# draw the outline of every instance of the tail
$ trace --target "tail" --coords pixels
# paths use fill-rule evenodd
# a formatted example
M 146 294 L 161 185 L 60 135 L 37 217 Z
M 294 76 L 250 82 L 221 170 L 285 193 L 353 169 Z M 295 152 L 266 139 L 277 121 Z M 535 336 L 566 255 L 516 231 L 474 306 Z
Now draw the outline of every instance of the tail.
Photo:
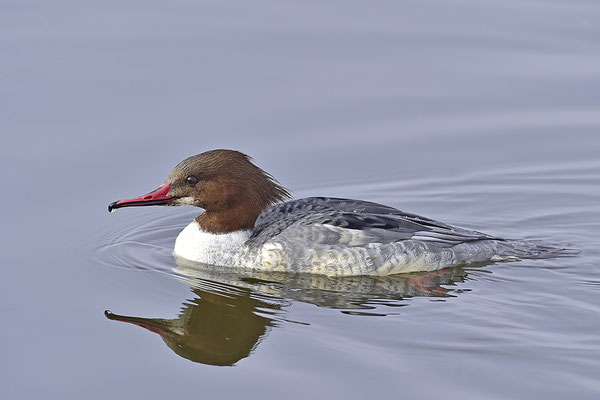
M 498 247 L 496 256 L 500 259 L 547 259 L 561 257 L 577 256 L 581 251 L 568 244 L 548 242 L 537 240 L 507 240 L 497 242 Z

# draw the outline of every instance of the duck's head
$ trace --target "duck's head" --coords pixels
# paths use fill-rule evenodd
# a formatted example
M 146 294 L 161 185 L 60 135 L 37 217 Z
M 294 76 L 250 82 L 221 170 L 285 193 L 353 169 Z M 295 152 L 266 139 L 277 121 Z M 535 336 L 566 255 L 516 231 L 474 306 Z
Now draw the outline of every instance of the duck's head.
M 187 158 L 177 165 L 163 184 L 157 189 L 145 195 L 135 198 L 113 202 L 107 207 L 110 212 L 124 207 L 158 205 L 178 206 L 183 205 L 190 205 L 203 208 L 205 212 L 197 216 L 196 220 L 204 230 L 217 233 L 239 230 L 252 229 L 259 214 L 271 205 L 290 197 L 289 192 L 277 183 L 273 177 L 252 163 L 250 157 L 238 151 L 218 149 L 206 152 Z

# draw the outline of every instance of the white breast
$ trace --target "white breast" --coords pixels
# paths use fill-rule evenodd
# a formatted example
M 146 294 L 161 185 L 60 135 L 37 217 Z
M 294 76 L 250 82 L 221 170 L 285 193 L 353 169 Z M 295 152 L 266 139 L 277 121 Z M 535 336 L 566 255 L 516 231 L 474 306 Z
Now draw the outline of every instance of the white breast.
M 239 253 L 245 242 L 250 237 L 251 231 L 247 230 L 216 234 L 202 230 L 197 222 L 193 221 L 182 230 L 175 241 L 174 252 L 177 256 L 193 261 L 208 264 L 224 266 L 232 266 L 235 262 L 236 257 Z

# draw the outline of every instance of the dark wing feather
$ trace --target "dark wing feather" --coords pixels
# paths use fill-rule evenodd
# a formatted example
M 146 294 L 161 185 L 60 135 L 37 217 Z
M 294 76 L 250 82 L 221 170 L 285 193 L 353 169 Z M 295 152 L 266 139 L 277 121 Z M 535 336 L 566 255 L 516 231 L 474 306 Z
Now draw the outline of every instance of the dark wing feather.
M 273 206 L 259 216 L 249 241 L 258 244 L 264 243 L 292 226 L 316 224 L 325 224 L 337 227 L 364 231 L 377 238 L 377 232 L 381 233 L 379 242 L 385 242 L 412 239 L 434 242 L 440 246 L 447 247 L 463 242 L 479 240 L 500 239 L 479 232 L 451 226 L 431 219 L 412 214 L 406 213 L 392 207 L 365 201 L 335 198 L 317 197 L 312 197 L 286 202 Z

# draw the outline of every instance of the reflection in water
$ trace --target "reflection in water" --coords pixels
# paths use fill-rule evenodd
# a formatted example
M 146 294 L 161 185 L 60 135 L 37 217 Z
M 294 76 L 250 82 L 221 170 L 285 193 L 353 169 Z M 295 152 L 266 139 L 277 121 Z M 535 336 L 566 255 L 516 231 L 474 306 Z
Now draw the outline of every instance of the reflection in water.
M 465 281 L 468 272 L 461 268 L 453 268 L 426 273 L 420 273 L 382 277 L 358 277 L 336 278 L 310 275 L 262 274 L 241 276 L 204 268 L 180 265 L 174 271 L 176 277 L 189 285 L 195 297 L 183 304 L 181 313 L 173 319 L 144 318 L 119 315 L 106 311 L 108 319 L 132 323 L 159 334 L 167 345 L 180 356 L 198 363 L 214 365 L 231 365 L 248 356 L 272 327 L 283 320 L 284 307 L 292 300 L 314 304 L 318 306 L 339 309 L 348 314 L 373 315 L 387 315 L 381 312 L 369 313 L 364 310 L 377 308 L 383 305 L 392 306 L 408 305 L 400 300 L 411 297 L 451 297 L 452 290 L 442 287 Z
M 232 365 L 241 359 L 247 357 L 272 325 L 275 320 L 267 316 L 259 315 L 258 310 L 268 315 L 268 311 L 275 312 L 281 307 L 277 303 L 255 298 L 249 290 L 232 290 L 228 293 L 216 290 L 212 293 L 204 290 L 194 289 L 195 298 L 183 304 L 182 309 L 176 319 L 143 318 L 118 315 L 106 310 L 105 314 L 109 319 L 131 323 L 145 328 L 160 335 L 167 345 L 180 356 L 195 362 L 214 365 Z
M 465 269 L 458 267 L 429 272 L 406 274 L 400 274 L 382 277 L 370 276 L 337 277 L 309 274 L 291 274 L 280 272 L 255 272 L 245 271 L 243 276 L 227 272 L 219 267 L 204 266 L 199 268 L 199 264 L 177 259 L 178 267 L 173 269 L 177 278 L 194 288 L 204 288 L 207 282 L 219 282 L 233 287 L 242 288 L 279 298 L 283 298 L 335 309 L 370 309 L 382 304 L 397 305 L 403 299 L 413 297 L 450 297 L 452 290 L 442 287 L 464 281 L 467 275 Z

